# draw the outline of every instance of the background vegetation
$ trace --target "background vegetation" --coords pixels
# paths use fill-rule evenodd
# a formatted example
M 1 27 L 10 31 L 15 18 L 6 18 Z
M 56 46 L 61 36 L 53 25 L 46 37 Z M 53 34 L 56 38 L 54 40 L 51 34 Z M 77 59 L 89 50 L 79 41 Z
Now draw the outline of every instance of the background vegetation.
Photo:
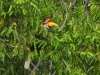
M 100 24 L 100 4 L 99 0 L 48 0 L 0 0 L 0 75 L 100 75 Z M 41 25 L 45 19 L 50 18 L 59 25 L 59 28 L 53 31 L 53 34 L 52 32 L 48 32 L 41 27 Z M 31 60 L 30 69 L 26 70 L 24 67 L 25 60 L 27 60 L 27 58 L 31 58 Z M 47 40 L 40 40 L 34 37 L 35 34 L 40 34 L 47 38 L 45 39 Z M 39 55 L 36 51 L 36 45 L 38 44 L 38 46 L 42 46 L 41 50 Z M 30 51 L 30 46 L 34 44 L 35 47 L 33 52 Z

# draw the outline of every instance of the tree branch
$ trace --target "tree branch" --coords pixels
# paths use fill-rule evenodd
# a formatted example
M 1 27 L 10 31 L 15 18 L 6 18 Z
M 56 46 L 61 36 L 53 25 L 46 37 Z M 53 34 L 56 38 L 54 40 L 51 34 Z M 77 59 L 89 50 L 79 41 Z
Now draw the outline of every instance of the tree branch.
M 51 72 L 50 72 L 52 68 L 52 60 L 50 60 L 49 71 L 49 75 L 51 75 Z
M 56 71 L 53 71 L 55 72 L 51 75 L 55 75 L 56 73 Z
M 33 75 L 36 70 L 40 64 L 41 62 L 40 60 L 35 67 L 31 72 L 30 75 Z
M 68 69 L 69 73 L 71 72 L 71 71 L 68 65 L 64 59 L 62 59 L 62 60 Z
M 65 26 L 66 21 L 68 17 L 68 13 L 66 13 L 65 18 L 62 24 L 62 25 L 58 31 L 61 31 Z
M 31 61 L 32 66 L 35 67 L 35 66 Z M 39 70 L 38 67 L 37 70 Z
M 62 2 L 64 5 L 66 12 L 65 18 L 64 21 L 63 21 L 61 26 L 58 31 L 61 31 L 65 26 L 66 21 L 68 17 L 67 6 L 63 0 L 62 1 Z

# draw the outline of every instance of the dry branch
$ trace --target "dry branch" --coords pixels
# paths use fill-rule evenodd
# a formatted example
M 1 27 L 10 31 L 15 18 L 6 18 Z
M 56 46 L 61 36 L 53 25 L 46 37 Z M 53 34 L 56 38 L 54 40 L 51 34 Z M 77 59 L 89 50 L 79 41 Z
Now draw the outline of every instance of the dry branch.
M 69 73 L 71 72 L 71 71 L 68 65 L 64 59 L 62 59 L 62 60 L 68 69 Z
M 36 70 L 37 70 L 39 65 L 40 65 L 41 61 L 40 60 L 32 71 L 31 71 L 30 75 L 33 75 Z

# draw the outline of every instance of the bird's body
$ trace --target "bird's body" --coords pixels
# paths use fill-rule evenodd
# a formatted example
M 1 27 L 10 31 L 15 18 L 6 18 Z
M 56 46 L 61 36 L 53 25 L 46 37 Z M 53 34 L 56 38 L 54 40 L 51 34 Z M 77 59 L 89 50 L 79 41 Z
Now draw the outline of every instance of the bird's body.
M 44 28 L 45 29 L 47 29 L 43 31 L 48 31 L 46 32 L 51 31 L 51 27 L 58 26 L 56 23 L 52 22 L 52 20 L 51 19 L 47 19 L 47 21 L 46 19 L 42 25 Z M 36 49 L 38 53 L 38 55 L 42 47 L 42 45 L 38 45 L 40 44 L 36 42 L 34 45 L 34 41 L 33 43 L 30 47 L 30 51 L 35 51 Z M 43 41 L 46 41 L 47 39 L 47 37 L 44 37 L 42 34 L 36 33 L 34 35 L 36 39 L 36 41 L 41 41 L 39 40 Z M 29 68 L 31 60 L 31 58 L 27 57 L 29 58 L 25 61 L 24 68 L 27 69 Z M 30 56 L 30 55 L 29 54 L 29 56 Z

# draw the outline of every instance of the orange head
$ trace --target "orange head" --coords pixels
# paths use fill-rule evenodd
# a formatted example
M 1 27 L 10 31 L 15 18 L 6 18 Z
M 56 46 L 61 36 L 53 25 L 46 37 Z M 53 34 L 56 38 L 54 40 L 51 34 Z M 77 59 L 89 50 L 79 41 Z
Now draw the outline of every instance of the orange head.
M 47 27 L 57 26 L 59 26 L 55 23 L 51 21 L 53 20 L 49 19 L 47 19 L 44 21 L 44 25 L 49 26 Z

